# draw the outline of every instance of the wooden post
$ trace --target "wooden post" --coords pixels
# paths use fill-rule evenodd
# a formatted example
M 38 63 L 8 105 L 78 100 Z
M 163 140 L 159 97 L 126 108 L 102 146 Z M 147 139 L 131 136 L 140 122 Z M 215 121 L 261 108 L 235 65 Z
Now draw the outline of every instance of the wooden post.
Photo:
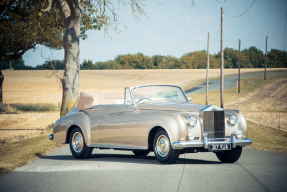
M 209 34 L 208 32 L 208 36 L 207 49 L 207 65 L 206 80 L 206 105 L 208 105 L 208 93 L 209 79 Z
M 241 42 L 239 38 L 239 57 L 238 70 L 238 93 L 240 93 L 240 48 Z
M 223 7 L 221 7 L 221 72 L 220 76 L 221 84 L 220 88 L 221 92 L 221 108 L 224 108 L 224 79 L 223 75 L 224 61 L 224 55 L 223 40 L 223 16 L 224 10 L 223 12 Z
M 265 58 L 265 69 L 264 76 L 264 80 L 266 80 L 266 75 L 267 61 L 267 42 L 268 36 L 266 36 L 266 45 Z

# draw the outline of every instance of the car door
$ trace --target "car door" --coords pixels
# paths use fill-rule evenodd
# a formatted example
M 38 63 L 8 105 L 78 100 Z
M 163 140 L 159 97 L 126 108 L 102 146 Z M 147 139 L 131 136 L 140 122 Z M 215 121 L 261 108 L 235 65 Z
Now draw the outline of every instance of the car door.
M 131 137 L 131 125 L 132 115 L 135 110 L 134 106 L 132 105 L 103 105 L 101 111 L 101 115 L 98 124 L 98 144 L 115 145 L 131 145 L 132 138 Z

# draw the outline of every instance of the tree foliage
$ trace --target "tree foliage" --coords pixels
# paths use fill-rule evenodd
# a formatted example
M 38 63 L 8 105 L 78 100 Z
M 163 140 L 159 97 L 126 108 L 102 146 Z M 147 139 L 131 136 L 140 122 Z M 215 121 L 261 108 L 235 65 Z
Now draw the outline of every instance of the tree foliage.
M 0 59 L 15 59 L 13 60 L 21 59 L 22 55 L 28 50 L 36 47 L 37 44 L 41 44 L 54 49 L 63 49 L 63 32 L 64 28 L 63 19 L 59 15 L 59 11 L 55 7 L 49 12 L 45 13 L 44 17 L 39 17 L 38 14 L 42 7 L 46 5 L 48 1 L 32 0 L 17 0 L 13 4 L 6 6 L 0 18 L 0 43 Z
M 95 62 L 94 64 L 92 60 L 84 60 L 80 66 L 80 70 L 97 70 L 114 69 L 112 70 L 121 69 L 205 69 L 207 64 L 207 54 L 205 50 L 200 51 L 189 52 L 178 58 L 168 55 L 169 56 L 155 55 L 151 57 L 147 56 L 142 53 L 121 55 L 117 55 L 114 60 Z M 241 53 L 241 68 L 265 68 L 265 54 L 260 50 L 253 46 L 248 49 L 244 49 Z M 287 67 L 287 57 L 282 50 L 272 49 L 267 55 L 267 68 L 281 68 L 282 63 L 283 67 Z M 54 67 L 58 70 L 64 70 L 64 60 L 52 60 L 50 61 L 45 61 L 45 63 L 41 65 L 37 65 L 36 67 L 26 66 L 22 60 L 19 65 L 14 60 L 12 65 L 14 69 L 22 70 L 29 69 L 52 69 L 50 62 L 55 63 Z M 238 68 L 238 51 L 231 48 L 225 48 L 224 53 L 224 60 L 225 68 Z M 210 54 L 209 61 L 209 65 L 211 69 L 220 69 L 220 52 L 213 55 Z M 2 65 L 2 69 L 9 69 L 9 61 L 4 61 Z M 283 63 L 283 57 L 285 57 L 284 64 Z

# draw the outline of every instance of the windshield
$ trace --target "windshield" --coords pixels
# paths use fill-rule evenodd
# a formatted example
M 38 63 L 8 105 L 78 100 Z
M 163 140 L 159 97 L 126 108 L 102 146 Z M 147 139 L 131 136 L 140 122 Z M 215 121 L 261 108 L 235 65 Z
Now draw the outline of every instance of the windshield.
M 133 88 L 132 90 L 136 103 L 140 103 L 158 100 L 165 101 L 187 102 L 188 102 L 185 95 L 180 87 L 173 86 L 167 85 L 147 85 L 149 86 L 145 86 L 137 87 Z

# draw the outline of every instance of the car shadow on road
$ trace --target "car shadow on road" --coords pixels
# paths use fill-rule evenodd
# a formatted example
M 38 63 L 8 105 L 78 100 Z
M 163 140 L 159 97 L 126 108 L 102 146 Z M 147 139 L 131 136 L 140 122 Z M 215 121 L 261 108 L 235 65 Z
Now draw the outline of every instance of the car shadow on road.
M 125 163 L 146 164 L 160 164 L 153 155 L 143 156 L 138 156 L 127 154 L 116 154 L 96 153 L 98 154 L 93 154 L 87 159 L 76 159 L 71 155 L 59 155 L 51 156 L 53 155 L 43 157 L 40 159 L 53 160 L 76 161 L 101 161 L 114 162 Z M 198 159 L 178 158 L 177 162 L 174 164 L 221 164 L 221 162 L 217 161 L 213 161 Z

